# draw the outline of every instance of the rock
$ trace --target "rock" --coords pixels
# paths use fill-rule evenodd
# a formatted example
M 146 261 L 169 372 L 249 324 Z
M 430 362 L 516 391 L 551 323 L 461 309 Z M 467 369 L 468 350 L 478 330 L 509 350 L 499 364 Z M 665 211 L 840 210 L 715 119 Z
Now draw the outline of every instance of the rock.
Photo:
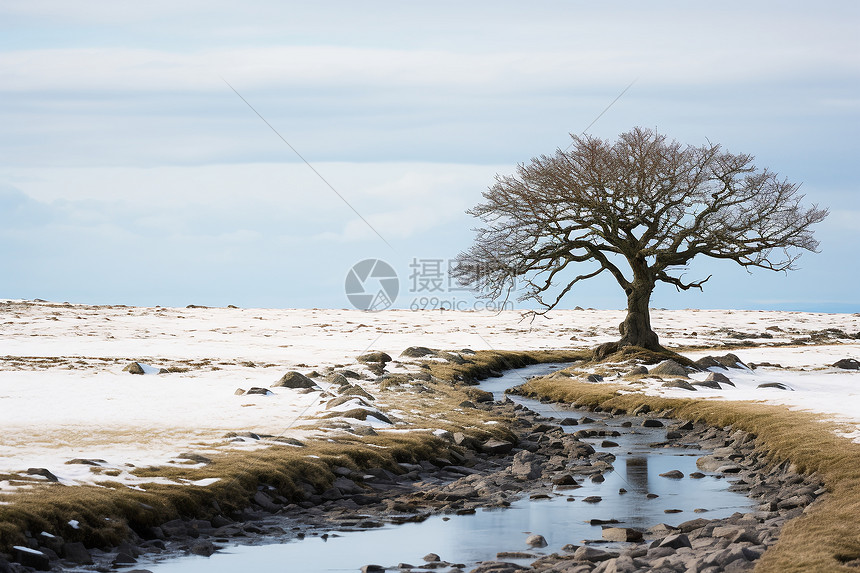
M 710 372 L 703 382 L 715 382 L 721 384 L 727 384 L 732 386 L 736 386 L 727 376 L 721 373 L 717 372 Z
M 649 373 L 648 368 L 642 365 L 634 367 L 627 372 L 625 376 L 645 375 Z
M 125 565 L 129 565 L 133 564 L 137 562 L 136 558 L 129 554 L 124 552 L 119 552 L 111 562 L 114 567 L 120 567 Z
M 326 410 L 336 407 L 351 401 L 356 401 L 355 405 L 358 407 L 365 407 L 370 408 L 371 406 L 359 396 L 351 395 L 347 395 L 334 398 L 328 401 L 325 406 Z
M 620 527 L 607 527 L 602 530 L 602 538 L 607 541 L 626 542 L 642 541 L 643 536 L 642 532 L 636 529 Z
M 22 546 L 13 546 L 13 557 L 15 561 L 26 567 L 30 567 L 37 570 L 44 571 L 48 571 L 51 569 L 49 556 L 41 551 Z
M 508 562 L 498 561 L 485 561 L 478 564 L 476 568 L 472 569 L 470 573 L 512 573 L 532 571 L 534 570 L 530 567 L 523 566 Z
M 595 562 L 604 561 L 617 556 L 616 555 L 587 545 L 582 545 L 573 554 L 574 559 L 584 561 L 590 561 Z
M 191 554 L 208 557 L 215 553 L 216 549 L 214 545 L 211 541 L 207 540 L 197 540 L 190 546 L 189 550 Z
M 601 442 L 601 447 L 606 448 L 618 447 L 620 445 L 619 444 L 613 441 L 609 440 L 605 440 Z
M 526 539 L 526 543 L 529 547 L 533 547 L 538 548 L 546 547 L 548 544 L 544 536 L 535 534 L 536 535 L 531 535 Z
M 63 546 L 61 554 L 63 558 L 80 565 L 90 565 L 94 563 L 89 552 L 82 542 L 65 542 Z
M 771 382 L 769 383 L 758 384 L 757 388 L 773 388 L 783 390 L 794 390 L 787 385 L 777 382 Z
M 708 369 L 716 367 L 721 368 L 749 368 L 737 356 L 731 353 L 729 353 L 723 356 L 706 356 L 696 361 L 695 360 L 696 365 L 704 369 Z
M 856 370 L 860 369 L 860 361 L 854 359 L 848 358 L 844 358 L 846 359 L 841 359 L 836 362 L 832 364 L 832 366 L 841 369 Z
M 696 471 L 690 474 L 689 475 L 690 478 L 695 479 L 701 479 L 705 477 L 706 477 L 704 473 Z
M 373 564 L 369 564 L 362 567 L 360 571 L 363 573 L 384 573 L 386 569 L 382 566 Z
M 573 476 L 569 474 L 563 474 L 552 479 L 552 483 L 557 486 L 573 486 L 578 484 Z
M 473 402 L 468 400 L 464 400 L 458 404 L 458 407 L 469 409 L 474 409 L 478 407 Z
M 489 454 L 499 454 L 503 455 L 508 453 L 513 449 L 514 445 L 510 442 L 493 438 L 491 438 L 485 442 L 480 446 L 482 451 Z
M 57 482 L 60 480 L 52 472 L 45 468 L 29 468 L 26 472 L 26 474 L 31 475 L 35 475 L 44 477 L 50 482 Z
M 662 362 L 651 369 L 649 374 L 663 376 L 678 376 L 687 377 L 687 372 L 685 368 L 674 360 L 669 359 Z
M 357 396 L 371 400 L 375 400 L 376 398 L 358 385 L 351 385 L 341 390 L 341 395 L 346 396 Z
M 345 386 L 350 384 L 348 378 L 344 374 L 337 372 L 329 374 L 326 378 L 327 382 L 332 385 Z
M 706 526 L 710 524 L 711 520 L 700 518 L 695 519 L 686 521 L 678 525 L 678 529 L 685 534 L 690 533 L 695 530 Z
M 681 471 L 677 470 L 671 470 L 671 471 L 659 474 L 660 477 L 664 477 L 672 479 L 680 479 L 684 477 L 684 475 Z
M 642 424 L 643 427 L 655 428 L 659 428 L 664 427 L 664 423 L 659 420 L 649 418 L 644 420 Z
M 433 562 L 440 562 L 441 558 L 438 554 L 434 553 L 429 553 L 423 557 L 423 560 L 428 563 Z
M 651 547 L 664 547 L 674 549 L 679 549 L 682 547 L 686 547 L 691 548 L 692 546 L 689 539 L 686 534 L 680 533 L 670 535 L 662 539 L 659 539 L 652 543 Z
M 559 421 L 559 424 L 563 426 L 573 426 L 578 425 L 578 421 L 570 417 L 565 417 Z
M 713 389 L 717 389 L 718 390 L 722 388 L 718 382 L 710 381 L 702 381 L 700 382 L 693 382 L 692 385 L 697 387 L 701 387 Z
M 415 358 L 419 358 L 436 354 L 436 351 L 426 347 L 418 346 L 412 346 L 404 350 L 400 355 L 404 357 Z
M 252 387 L 245 393 L 248 395 L 262 395 L 266 396 L 269 395 L 273 395 L 273 392 L 265 388 L 257 387 Z M 238 390 L 237 393 L 238 395 Z
M 306 389 L 313 388 L 317 385 L 311 379 L 296 371 L 289 371 L 285 375 L 270 387 L 283 387 L 297 389 Z
M 383 364 L 392 361 L 391 356 L 384 352 L 376 351 L 360 355 L 357 359 L 358 362 L 366 364 Z
M 212 459 L 197 453 L 191 452 L 184 452 L 177 455 L 177 459 L 181 459 L 188 460 L 195 462 L 195 463 L 210 464 L 212 463 Z
M 603 377 L 597 374 L 591 374 L 587 376 L 586 381 L 592 383 L 596 383 L 603 382 Z
M 140 375 L 144 375 L 145 372 L 142 366 L 137 362 L 132 362 L 122 369 L 131 374 Z
M 237 388 L 234 392 L 234 395 L 243 395 L 245 394 L 245 390 L 241 388 Z
M 671 430 L 666 432 L 666 439 L 669 440 L 679 439 L 683 437 L 683 433 L 675 430 Z
M 598 503 L 602 501 L 602 497 L 598 496 L 589 496 L 585 498 L 581 501 L 588 503 Z
M 536 479 L 542 475 L 542 465 L 539 463 L 535 454 L 528 451 L 521 451 L 514 456 L 511 467 L 511 472 L 514 477 L 523 481 Z
M 663 382 L 662 386 L 668 388 L 678 388 L 690 391 L 696 391 L 696 387 L 687 382 L 682 380 L 669 380 L 664 382 Z

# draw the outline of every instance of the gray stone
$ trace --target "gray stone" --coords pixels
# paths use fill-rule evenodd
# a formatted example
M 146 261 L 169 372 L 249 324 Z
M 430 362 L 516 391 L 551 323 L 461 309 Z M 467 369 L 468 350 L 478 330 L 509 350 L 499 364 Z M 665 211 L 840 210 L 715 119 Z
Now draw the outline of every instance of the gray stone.
M 589 546 L 583 545 L 576 550 L 573 555 L 574 559 L 579 560 L 597 562 L 607 560 L 617 556 L 617 555 L 606 551 Z
M 82 542 L 66 542 L 63 546 L 61 554 L 63 558 L 80 565 L 90 565 L 94 563 L 89 552 Z
M 602 530 L 602 538 L 607 541 L 624 542 L 633 542 L 642 540 L 643 536 L 642 532 L 636 529 L 621 527 L 607 527 Z
M 140 375 L 144 375 L 145 373 L 141 365 L 137 362 L 132 362 L 122 369 L 131 374 Z
M 507 454 L 512 450 L 514 445 L 510 442 L 493 438 L 492 438 L 481 444 L 481 450 L 489 454 Z
M 687 377 L 687 372 L 685 368 L 674 360 L 669 359 L 655 366 L 650 370 L 650 374 L 661 376 L 678 376 Z
M 692 548 L 692 547 L 689 539 L 686 534 L 679 533 L 670 535 L 662 539 L 656 540 L 652 546 L 655 547 L 677 549 L 684 547 Z
M 419 358 L 436 354 L 436 351 L 426 347 L 418 346 L 412 346 L 404 350 L 400 355 L 404 357 L 415 358 Z
M 281 379 L 274 383 L 271 387 L 283 387 L 295 389 L 308 389 L 313 388 L 317 385 L 311 379 L 296 371 L 290 371 L 283 375 Z
M 392 360 L 391 356 L 384 352 L 378 351 L 373 351 L 375 352 L 370 352 L 360 355 L 357 359 L 358 362 L 366 364 L 371 363 L 386 363 Z
M 670 380 L 663 382 L 662 387 L 671 388 L 677 388 L 686 390 L 691 391 L 696 391 L 696 387 L 689 383 L 683 380 Z
M 677 470 L 671 470 L 671 471 L 658 474 L 662 477 L 674 479 L 680 479 L 684 477 L 684 475 L 681 471 Z
M 721 373 L 717 372 L 710 372 L 706 378 L 705 377 L 705 382 L 714 382 L 722 384 L 726 384 L 734 386 L 734 383 L 725 375 Z
M 191 544 L 189 549 L 190 553 L 195 555 L 204 556 L 208 557 L 215 553 L 216 549 L 214 545 L 211 541 L 207 540 L 198 540 Z
M 860 369 L 860 361 L 855 359 L 847 358 L 845 359 L 840 359 L 831 366 L 842 369 L 856 370 Z
M 794 390 L 787 385 L 777 382 L 771 382 L 769 383 L 758 384 L 757 388 L 773 388 L 783 390 Z
M 50 570 L 50 560 L 47 554 L 43 552 L 22 546 L 13 546 L 13 557 L 15 561 L 26 567 L 30 567 L 37 570 L 44 571 Z
M 540 548 L 548 546 L 546 539 L 541 535 L 530 535 L 526 540 L 526 545 L 533 547 Z
M 269 395 L 273 395 L 273 392 L 265 388 L 257 387 L 252 387 L 244 394 L 251 395 L 262 395 L 266 396 Z M 237 390 L 237 396 L 239 393 Z
M 664 427 L 664 423 L 659 420 L 653 419 L 645 419 L 642 424 L 643 427 L 647 427 L 656 428 Z
M 45 468 L 30 468 L 26 470 L 26 474 L 31 475 L 35 475 L 45 477 L 48 481 L 53 482 L 57 482 L 60 480 L 52 472 Z

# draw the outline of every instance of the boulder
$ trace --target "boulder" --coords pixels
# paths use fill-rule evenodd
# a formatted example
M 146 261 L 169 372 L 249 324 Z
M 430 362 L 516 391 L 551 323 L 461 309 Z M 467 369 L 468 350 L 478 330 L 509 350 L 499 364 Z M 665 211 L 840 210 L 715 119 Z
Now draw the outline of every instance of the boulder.
M 710 372 L 704 381 L 707 382 L 714 382 L 722 384 L 726 384 L 734 386 L 734 383 L 725 375 L 721 373 L 717 372 Z
M 489 454 L 507 454 L 513 449 L 514 445 L 510 442 L 493 438 L 492 438 L 481 444 L 481 450 Z
M 689 539 L 686 534 L 680 533 L 670 535 L 662 539 L 655 540 L 650 547 L 664 547 L 674 549 L 679 549 L 683 547 L 691 548 L 692 546 Z
M 771 382 L 769 383 L 758 384 L 757 388 L 773 388 L 783 390 L 794 390 L 787 385 L 777 382 Z
M 603 377 L 597 374 L 589 374 L 586 379 L 588 383 L 589 382 L 592 383 L 596 383 L 603 382 Z
M 526 543 L 529 547 L 533 547 L 538 548 L 546 547 L 548 544 L 544 536 L 535 534 L 537 535 L 531 535 L 526 539 Z
M 681 471 L 677 470 L 673 470 L 659 474 L 659 476 L 672 479 L 680 479 L 684 477 L 684 475 Z
M 275 383 L 270 387 L 283 387 L 297 389 L 306 389 L 313 388 L 317 385 L 311 379 L 296 371 L 290 371 L 285 374 Z
M 137 362 L 132 362 L 122 369 L 130 374 L 141 375 L 146 374 L 141 365 Z
M 617 556 L 618 555 L 586 545 L 581 546 L 573 553 L 574 560 L 598 562 L 607 560 Z
M 74 563 L 81 565 L 90 565 L 94 563 L 89 552 L 82 542 L 67 542 L 63 544 L 62 554 L 63 558 Z
M 659 420 L 649 418 L 644 420 L 642 424 L 643 427 L 657 428 L 664 427 L 664 423 Z
M 339 372 L 335 372 L 330 374 L 326 377 L 326 381 L 330 384 L 334 385 L 343 386 L 349 385 L 349 379 L 343 374 Z
M 607 527 L 602 530 L 602 538 L 607 541 L 624 542 L 629 542 L 642 541 L 643 535 L 641 531 L 635 529 L 622 527 Z
M 628 376 L 645 375 L 649 373 L 647 367 L 643 365 L 639 365 L 630 369 L 625 375 Z
M 358 362 L 366 364 L 375 364 L 386 363 L 392 361 L 391 356 L 384 352 L 379 351 L 375 351 L 360 355 L 357 359 Z
M 722 388 L 718 382 L 705 380 L 706 381 L 693 382 L 691 386 L 697 387 L 701 387 L 713 389 L 718 389 L 718 390 Z
M 57 482 L 60 480 L 52 472 L 45 468 L 29 468 L 26 472 L 26 474 L 31 475 L 35 475 L 45 477 L 48 481 L 53 482 Z
M 521 451 L 514 456 L 511 468 L 512 475 L 518 479 L 523 481 L 536 479 L 542 475 L 542 465 L 538 462 L 535 454 L 528 451 Z
M 831 365 L 834 367 L 842 369 L 855 370 L 860 370 L 860 361 L 854 359 L 848 358 L 844 358 L 846 359 L 841 359 Z
M 13 546 L 13 559 L 25 567 L 29 567 L 41 571 L 48 571 L 51 569 L 49 556 L 41 551 L 22 546 Z
M 273 392 L 265 388 L 257 387 L 252 387 L 244 394 L 251 395 L 262 395 L 266 396 L 269 395 L 273 395 Z M 237 393 L 238 395 L 238 390 Z
M 189 549 L 190 553 L 196 555 L 208 557 L 215 553 L 216 549 L 214 545 L 210 540 L 201 540 L 194 541 Z
M 669 359 L 655 366 L 650 370 L 650 374 L 662 376 L 678 376 L 687 377 L 687 372 L 685 368 L 674 360 Z
M 696 391 L 695 386 L 683 380 L 668 380 L 663 383 L 661 387 L 672 388 L 678 388 L 690 391 Z
M 412 346 L 404 350 L 401 354 L 401 356 L 411 358 L 419 358 L 436 354 L 436 351 L 426 347 L 418 346 Z

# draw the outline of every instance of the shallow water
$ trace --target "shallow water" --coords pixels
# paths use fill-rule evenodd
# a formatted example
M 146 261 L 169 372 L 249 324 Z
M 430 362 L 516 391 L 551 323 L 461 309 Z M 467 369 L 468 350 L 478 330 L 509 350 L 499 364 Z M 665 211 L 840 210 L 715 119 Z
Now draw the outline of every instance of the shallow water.
M 727 491 L 727 481 L 713 477 L 673 479 L 660 477 L 660 473 L 676 469 L 687 475 L 696 470 L 695 461 L 702 451 L 678 449 L 652 449 L 647 444 L 664 440 L 666 429 L 621 428 L 619 419 L 597 420 L 595 426 L 621 430 L 622 436 L 606 438 L 620 444 L 612 448 L 599 448 L 604 438 L 589 440 L 597 449 L 615 454 L 614 471 L 604 474 L 604 483 L 583 482 L 581 488 L 557 492 L 557 497 L 545 500 L 520 500 L 507 509 L 480 511 L 473 515 L 434 516 L 421 523 L 411 523 L 358 532 L 343 532 L 326 540 L 316 537 L 281 544 L 229 547 L 210 557 L 187 557 L 156 564 L 138 563 L 157 573 L 224 573 L 243 570 L 261 572 L 301 571 L 305 573 L 340 571 L 358 571 L 362 565 L 372 563 L 393 567 L 400 563 L 423 564 L 422 557 L 433 551 L 446 561 L 470 565 L 481 560 L 494 559 L 499 551 L 528 550 L 524 541 L 530 533 L 542 534 L 549 546 L 533 553 L 548 554 L 560 550 L 564 544 L 601 539 L 601 527 L 588 524 L 591 519 L 618 519 L 622 526 L 646 528 L 661 523 L 673 525 L 697 517 L 718 518 L 749 510 L 752 502 L 743 495 Z M 513 371 L 481 384 L 481 388 L 501 395 L 504 389 L 521 383 L 529 377 L 549 373 L 563 365 L 536 365 Z M 579 418 L 585 415 L 597 419 L 599 415 L 516 397 L 512 399 L 546 416 Z M 595 504 L 582 502 L 587 496 L 602 496 L 602 501 Z M 580 425 L 565 428 L 571 432 L 594 425 Z M 693 513 L 696 508 L 707 509 L 705 513 Z M 647 493 L 658 494 L 658 498 L 648 499 Z M 664 513 L 679 508 L 681 513 Z

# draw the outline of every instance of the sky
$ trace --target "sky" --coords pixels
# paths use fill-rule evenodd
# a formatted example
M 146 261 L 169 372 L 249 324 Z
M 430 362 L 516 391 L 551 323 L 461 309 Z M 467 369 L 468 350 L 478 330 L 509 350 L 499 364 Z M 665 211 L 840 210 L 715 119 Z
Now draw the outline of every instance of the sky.
M 693 146 L 716 141 L 732 152 L 753 154 L 758 164 L 802 185 L 808 203 L 830 208 L 830 217 L 816 228 L 821 253 L 805 253 L 794 273 L 748 272 L 727 261 L 694 260 L 688 278 L 713 275 L 702 293 L 659 286 L 652 300 L 654 307 L 775 309 L 838 312 L 860 312 L 856 246 L 860 241 L 857 159 L 860 154 L 860 6 L 855 2 L 615 2 L 339 2 L 105 1 L 4 0 L 0 12 L 0 297 L 106 304 L 350 308 L 343 285 L 352 265 L 369 257 L 389 262 L 401 280 L 395 306 L 477 308 L 470 293 L 454 289 L 444 274 L 448 261 L 471 244 L 476 221 L 463 212 L 478 202 L 496 174 L 511 174 L 517 164 L 567 145 L 573 132 L 611 139 L 635 126 L 647 126 Z M 624 293 L 609 279 L 599 278 L 573 289 L 563 307 L 624 308 Z

